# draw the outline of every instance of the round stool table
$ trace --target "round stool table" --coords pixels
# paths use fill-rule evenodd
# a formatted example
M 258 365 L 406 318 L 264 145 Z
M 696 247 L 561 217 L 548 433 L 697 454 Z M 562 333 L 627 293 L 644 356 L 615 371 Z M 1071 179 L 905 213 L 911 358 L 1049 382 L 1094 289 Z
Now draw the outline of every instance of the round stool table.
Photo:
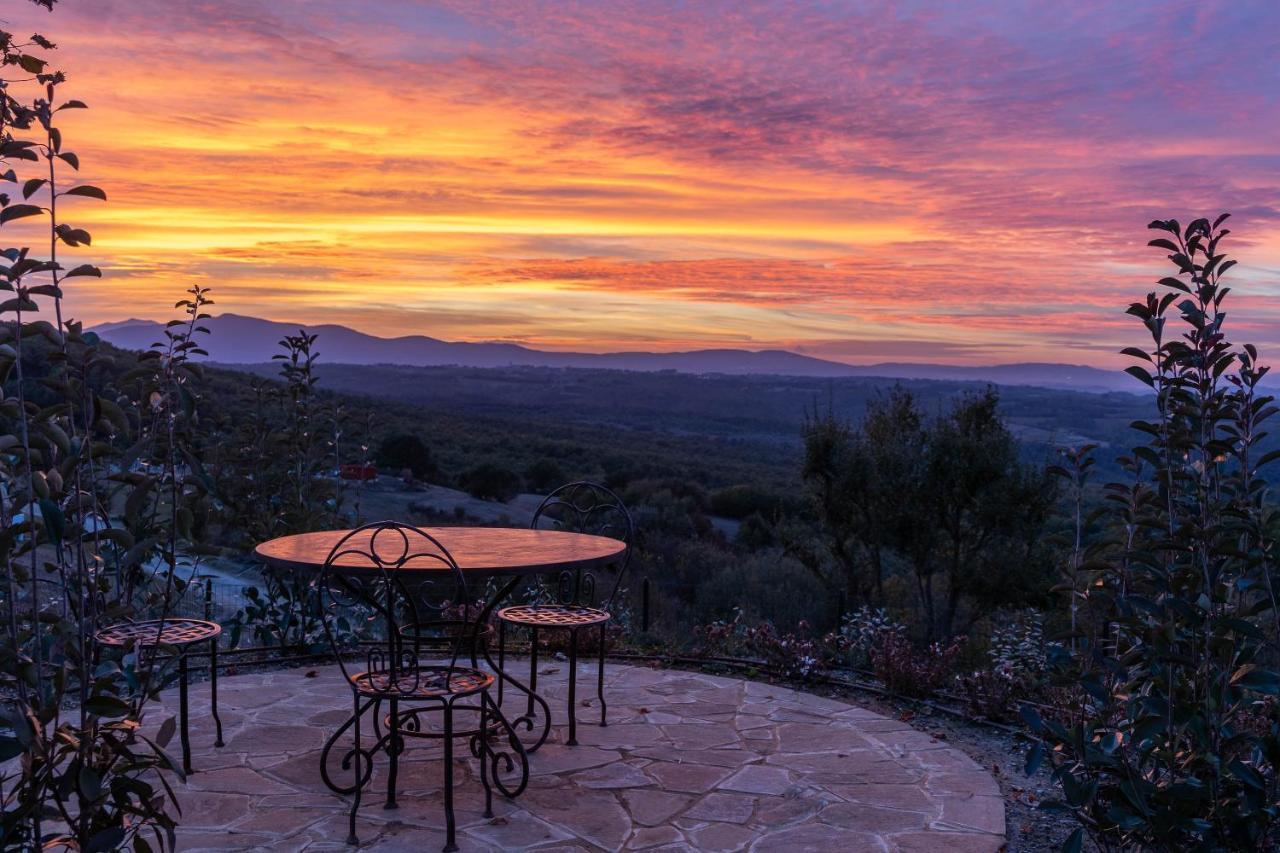
M 131 644 L 137 648 L 154 651 L 162 646 L 176 649 L 179 671 L 179 702 L 180 736 L 184 772 L 189 775 L 192 771 L 188 721 L 189 711 L 187 646 L 202 642 L 210 642 L 210 666 L 211 712 L 216 728 L 215 747 L 224 746 L 217 696 L 217 645 L 222 629 L 217 623 L 199 619 L 170 617 L 166 619 L 121 623 L 99 630 L 95 636 L 95 641 L 102 646 L 121 648 Z

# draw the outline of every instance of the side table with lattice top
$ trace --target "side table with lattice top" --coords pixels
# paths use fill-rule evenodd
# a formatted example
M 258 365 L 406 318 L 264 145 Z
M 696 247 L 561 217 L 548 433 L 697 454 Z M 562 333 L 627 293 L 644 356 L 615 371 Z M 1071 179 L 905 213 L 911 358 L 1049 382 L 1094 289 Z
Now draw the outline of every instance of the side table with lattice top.
M 218 711 L 217 684 L 217 644 L 223 628 L 215 622 L 189 618 L 169 618 L 161 620 L 149 620 L 121 623 L 99 630 L 95 635 L 95 640 L 100 646 L 112 648 L 133 647 L 154 652 L 163 649 L 173 649 L 178 657 L 180 735 L 184 770 L 188 774 L 192 774 L 189 728 L 189 684 L 188 651 L 190 646 L 203 642 L 209 642 L 211 710 L 216 729 L 215 747 L 224 746 L 221 722 Z

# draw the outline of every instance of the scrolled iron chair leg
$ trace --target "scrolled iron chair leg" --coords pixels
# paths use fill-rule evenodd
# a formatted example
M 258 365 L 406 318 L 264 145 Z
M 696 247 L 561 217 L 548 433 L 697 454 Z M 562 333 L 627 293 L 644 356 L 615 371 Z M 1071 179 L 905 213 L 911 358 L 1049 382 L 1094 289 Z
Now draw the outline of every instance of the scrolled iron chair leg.
M 529 694 L 526 715 L 531 718 L 534 716 L 534 702 L 533 695 L 537 693 L 537 664 L 538 642 L 538 632 L 537 628 L 530 628 L 531 639 L 530 642 L 530 671 Z
M 211 700 L 211 713 L 215 723 L 216 733 L 215 747 L 220 748 L 224 747 L 223 730 L 218 708 L 218 685 L 217 638 L 210 640 L 210 678 Z
M 179 654 L 179 674 L 180 678 L 179 697 L 180 737 L 184 772 L 188 775 L 192 774 L 191 752 L 189 732 L 189 696 L 188 659 L 184 648 Z
M 398 762 L 401 744 L 398 714 L 398 699 L 389 699 L 389 729 L 387 745 L 387 752 L 389 760 L 386 801 L 384 805 L 384 809 L 394 809 L 398 807 L 396 799 L 398 771 Z
M 446 698 L 442 712 L 443 722 L 444 803 L 447 832 L 446 846 L 442 849 L 447 853 L 459 850 L 456 841 L 456 831 L 454 807 L 453 772 L 453 706 L 450 700 Z
M 361 711 L 359 694 L 353 691 L 354 701 L 354 723 L 353 732 L 355 747 L 353 755 L 354 788 L 352 805 L 349 816 L 349 834 L 347 840 L 347 845 L 358 846 L 359 842 L 356 830 L 356 819 L 361 800 L 362 790 L 362 762 L 364 758 L 361 748 L 361 730 L 360 721 Z
M 499 619 L 498 631 L 497 703 L 500 707 L 503 702 L 505 678 L 504 670 L 505 666 L 506 626 L 505 621 Z
M 492 788 L 489 778 L 489 747 L 487 741 L 489 735 L 489 715 L 488 706 L 489 700 L 487 693 L 480 696 L 480 723 L 477 734 L 481 782 L 485 793 L 485 807 L 484 818 L 494 818 L 492 804 Z
M 607 707 L 604 690 L 606 639 L 607 622 L 601 626 L 599 642 L 599 650 L 597 692 L 601 712 L 600 721 L 600 727 L 607 727 Z
M 569 632 L 569 666 L 568 705 L 567 712 L 568 716 L 569 734 L 567 745 L 572 746 L 577 746 L 576 731 L 576 691 L 578 635 L 577 629 L 571 628 Z

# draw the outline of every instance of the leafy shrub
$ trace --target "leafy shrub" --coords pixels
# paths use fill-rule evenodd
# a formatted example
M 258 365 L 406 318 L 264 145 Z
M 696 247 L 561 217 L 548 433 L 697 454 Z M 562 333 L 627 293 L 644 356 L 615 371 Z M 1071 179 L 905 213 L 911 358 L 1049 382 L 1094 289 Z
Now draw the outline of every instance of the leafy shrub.
M 722 488 L 711 493 L 709 497 L 709 509 L 712 514 L 726 518 L 741 520 L 746 518 L 754 513 L 758 513 L 766 518 L 774 515 L 782 509 L 782 499 L 778 493 L 749 485 L 741 484 Z
M 386 437 L 380 444 L 377 453 L 377 464 L 396 473 L 407 468 L 415 478 L 422 480 L 435 480 L 440 472 L 428 447 L 417 435 L 406 433 L 400 433 Z
M 883 608 L 875 609 L 863 604 L 858 610 L 846 614 L 842 617 L 839 633 L 846 651 L 849 664 L 854 667 L 864 667 L 870 663 L 872 650 L 880 641 L 883 634 L 891 632 L 905 635 L 906 627 L 893 620 Z
M 780 633 L 770 621 L 748 628 L 743 633 L 743 643 L 750 654 L 764 662 L 784 677 L 807 681 L 819 677 L 832 667 L 837 659 L 839 644 L 838 635 L 813 636 L 809 622 L 801 620 L 794 632 Z
M 814 635 L 809 624 L 802 619 L 793 632 L 780 633 L 772 623 L 766 621 L 753 626 L 743 625 L 742 611 L 736 608 L 733 618 L 695 627 L 696 651 L 700 656 L 711 657 L 746 656 L 758 660 L 784 677 L 807 681 L 818 678 L 836 663 L 843 647 L 840 636 L 834 632 L 819 636 Z
M 1043 636 L 1043 617 L 1035 611 L 1027 611 L 1016 616 L 1009 624 L 995 628 L 992 632 L 987 654 L 992 665 L 959 677 L 959 684 L 970 710 L 978 716 L 999 721 L 1008 721 L 1016 718 L 1018 704 L 1041 694 L 1047 659 Z
M 67 317 L 63 291 L 80 277 L 103 275 L 93 264 L 76 263 L 76 251 L 91 244 L 91 234 L 66 220 L 107 193 L 72 177 L 81 164 L 58 125 L 65 111 L 86 107 L 59 90 L 66 78 L 43 57 L 54 45 L 39 34 L 23 39 L 0 31 L 0 65 L 6 69 L 0 91 L 0 170 L 16 188 L 0 195 L 0 226 L 21 219 L 43 231 L 44 257 L 18 245 L 1 248 L 0 287 L 10 294 L 0 305 L 0 545 L 0 600 L 6 613 L 0 639 L 0 847 L 6 850 L 174 849 L 178 812 L 170 784 L 183 770 L 165 750 L 176 729 L 173 718 L 162 721 L 153 740 L 139 731 L 148 707 L 176 673 L 173 655 L 141 656 L 131 649 L 94 649 L 97 630 L 129 618 L 162 618 L 172 614 L 199 567 L 194 540 L 211 508 L 198 416 L 202 371 L 197 363 L 208 291 L 195 284 L 177 304 L 183 316 L 168 323 L 155 347 L 135 357 L 113 350 Z M 54 0 L 36 0 L 51 10 Z
M 820 582 L 795 561 L 780 553 L 779 549 L 769 549 L 745 555 L 714 541 L 706 541 L 699 546 L 685 546 L 680 549 L 675 575 L 693 588 L 694 607 L 701 621 L 707 615 L 723 613 L 727 604 L 741 607 L 743 621 L 748 624 L 768 621 L 776 625 L 791 626 L 807 618 L 814 623 L 816 615 L 827 611 L 827 594 Z
M 949 643 L 934 642 L 922 650 L 900 631 L 887 631 L 880 634 L 879 640 L 870 651 L 871 664 L 876 675 L 889 690 L 906 696 L 927 697 L 949 682 L 965 645 L 964 638 L 954 638 Z
M 1001 722 L 1016 719 L 1019 704 L 1029 699 L 1026 683 L 1016 678 L 1008 668 L 978 669 L 958 677 L 958 684 L 968 709 L 975 716 Z
M 1039 678 L 1048 666 L 1043 635 L 1043 617 L 1035 611 L 1026 611 L 1015 618 L 1010 624 L 996 628 L 992 631 L 988 656 L 991 660 L 993 670 L 1006 673 L 1012 678 L 1026 682 Z
M 734 544 L 747 551 L 760 551 L 778 544 L 774 526 L 759 513 L 752 513 L 742 520 L 734 539 Z
M 1087 832 L 1100 849 L 1185 850 L 1260 850 L 1276 848 L 1280 758 L 1280 728 L 1274 717 L 1258 726 L 1257 708 L 1280 691 L 1280 676 L 1266 666 L 1275 657 L 1276 595 L 1273 587 L 1276 519 L 1260 469 L 1280 454 L 1259 451 L 1265 421 L 1277 410 L 1258 385 L 1268 371 L 1251 345 L 1236 348 L 1226 337 L 1222 276 L 1234 263 L 1219 251 L 1225 214 L 1212 223 L 1200 218 L 1183 227 L 1175 220 L 1153 221 L 1149 227 L 1164 233 L 1150 244 L 1166 252 L 1177 272 L 1127 311 L 1147 329 L 1149 346 L 1124 350 L 1139 362 L 1127 371 L 1153 390 L 1155 417 L 1133 424 L 1145 441 L 1123 460 L 1131 480 L 1105 487 L 1114 515 L 1110 538 L 1086 554 L 1091 583 L 1081 590 L 1076 634 L 1062 647 L 1057 671 L 1063 685 L 1076 687 L 1084 701 L 1066 711 L 1065 720 L 1024 705 L 1024 717 L 1041 740 L 1028 753 L 1028 771 L 1048 757 L 1066 807 L 1081 824 L 1064 845 L 1078 851 Z
M 695 641 L 694 650 L 696 655 L 703 657 L 724 657 L 734 655 L 744 649 L 745 626 L 741 625 L 742 610 L 735 606 L 733 618 L 726 620 L 717 620 L 705 625 L 695 626 L 693 630 Z
M 459 482 L 460 487 L 473 497 L 483 500 L 507 503 L 521 493 L 522 483 L 519 475 L 508 469 L 489 463 L 482 463 L 461 475 Z
M 539 493 L 548 492 L 567 481 L 567 477 L 560 465 L 553 460 L 544 457 L 533 462 L 525 469 L 524 476 L 525 482 L 530 489 Z
M 323 622 L 324 615 L 319 598 L 312 590 L 309 579 L 299 575 L 279 575 L 269 572 L 264 574 L 262 589 L 252 585 L 245 590 L 245 604 L 228 622 L 229 641 L 232 647 L 238 647 L 247 635 L 260 646 L 275 646 L 295 651 L 314 653 L 327 652 L 330 648 Z M 347 612 L 336 614 L 330 628 L 341 645 L 361 638 L 369 623 L 370 610 L 362 605 L 354 602 Z

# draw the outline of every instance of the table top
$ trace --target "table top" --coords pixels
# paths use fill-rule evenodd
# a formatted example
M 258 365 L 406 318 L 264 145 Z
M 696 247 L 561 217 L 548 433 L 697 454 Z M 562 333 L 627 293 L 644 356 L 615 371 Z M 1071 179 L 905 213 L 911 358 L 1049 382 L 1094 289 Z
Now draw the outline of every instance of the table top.
M 423 527 L 423 531 L 435 538 L 450 554 L 461 569 L 468 574 L 538 574 L 595 568 L 617 561 L 626 550 L 626 543 L 608 537 L 564 531 L 493 527 Z M 253 553 L 272 568 L 293 571 L 317 571 L 321 569 L 333 548 L 350 530 L 331 530 L 280 537 L 258 545 Z M 407 564 L 402 571 L 427 572 L 448 571 L 442 564 L 426 560 Z M 345 567 L 341 558 L 334 568 L 355 573 L 369 570 L 368 561 L 353 560 Z M 371 531 L 352 538 L 347 544 L 354 549 L 367 550 Z

